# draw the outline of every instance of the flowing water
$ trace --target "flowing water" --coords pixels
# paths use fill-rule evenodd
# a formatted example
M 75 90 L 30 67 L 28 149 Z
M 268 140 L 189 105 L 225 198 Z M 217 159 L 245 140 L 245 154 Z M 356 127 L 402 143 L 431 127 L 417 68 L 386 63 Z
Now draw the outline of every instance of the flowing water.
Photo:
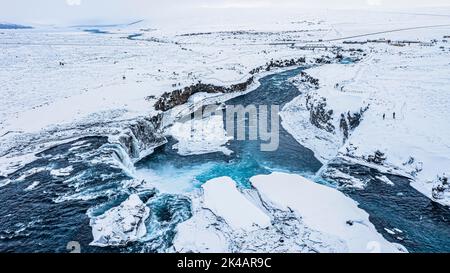
M 176 141 L 172 140 L 165 146 L 160 148 L 156 153 L 140 163 L 138 167 L 146 171 L 151 170 L 153 180 L 159 181 L 158 185 L 165 184 L 169 191 L 174 188 L 186 190 L 190 187 L 197 187 L 210 179 L 222 176 L 230 176 L 243 187 L 249 187 L 249 178 L 259 174 L 267 174 L 273 171 L 282 171 L 299 174 L 311 178 L 323 166 L 314 156 L 312 152 L 296 142 L 296 140 L 280 126 L 280 145 L 278 150 L 274 152 L 261 152 L 259 141 L 230 141 L 228 148 L 235 152 L 230 157 L 217 153 L 207 155 L 179 156 L 171 147 Z M 376 178 L 382 175 L 373 169 L 358 165 L 346 166 L 342 163 L 335 168 L 345 168 L 349 174 L 368 181 L 368 186 L 363 190 L 359 190 L 343 188 L 341 190 L 360 203 L 360 207 L 370 213 L 370 219 L 376 227 L 388 240 L 402 244 L 411 252 L 450 252 L 450 209 L 433 202 L 412 188 L 408 179 L 396 176 L 388 176 L 395 185 L 389 185 Z M 269 105 L 273 104 L 282 106 L 300 94 L 298 89 L 287 80 L 301 72 L 301 68 L 265 77 L 261 81 L 261 86 L 253 92 L 226 102 L 227 105 Z
M 146 251 L 150 252 L 162 250 L 170 246 L 176 225 L 190 217 L 190 201 L 182 195 L 215 177 L 230 176 L 242 187 L 250 187 L 249 178 L 259 174 L 267 174 L 273 171 L 282 171 L 300 174 L 312 178 L 322 166 L 311 151 L 297 143 L 294 138 L 280 127 L 280 148 L 274 152 L 261 152 L 259 141 L 231 141 L 227 147 L 234 152 L 230 157 L 218 152 L 205 155 L 180 156 L 171 147 L 177 142 L 172 139 L 165 145 L 155 150 L 156 152 L 136 165 L 138 176 L 150 181 L 162 191 L 159 195 L 150 190 L 138 194 L 151 209 L 151 215 L 147 221 L 148 236 L 142 241 L 123 248 L 100 248 L 88 246 L 92 239 L 88 215 L 98 215 L 124 201 L 131 192 L 125 185 L 132 177 L 116 162 L 106 160 L 113 156 L 120 157 L 120 150 L 107 142 L 106 137 L 91 137 L 61 145 L 37 155 L 38 159 L 5 179 L 0 179 L 0 184 L 10 183 L 0 188 L 0 251 L 23 252 L 67 252 L 67 242 L 79 241 L 83 252 Z M 360 203 L 360 207 L 368 212 L 375 226 L 388 240 L 403 244 L 410 252 L 450 252 L 450 210 L 433 202 L 410 187 L 407 179 L 395 176 L 388 176 L 395 186 L 383 183 L 376 178 L 380 174 L 375 170 L 361 166 L 342 163 L 332 167 L 343 168 L 354 176 L 368 180 L 368 186 L 365 190 L 341 189 Z M 299 91 L 287 80 L 301 72 L 300 68 L 264 77 L 258 90 L 225 102 L 230 105 L 283 105 L 299 95 Z M 56 173 L 51 170 L 61 170 Z

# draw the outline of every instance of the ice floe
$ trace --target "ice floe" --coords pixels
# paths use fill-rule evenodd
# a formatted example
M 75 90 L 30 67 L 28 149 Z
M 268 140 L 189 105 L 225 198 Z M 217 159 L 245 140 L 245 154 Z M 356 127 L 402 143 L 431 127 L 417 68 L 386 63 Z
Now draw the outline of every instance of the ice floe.
M 327 253 L 340 252 L 407 252 L 403 246 L 388 242 L 375 228 L 369 220 L 369 215 L 358 207 L 357 203 L 335 189 L 318 184 L 298 175 L 279 173 L 268 175 L 254 176 L 251 180 L 254 189 L 241 191 L 237 189 L 234 181 L 226 177 L 210 180 L 203 187 L 203 192 L 192 196 L 193 217 L 177 226 L 177 234 L 174 240 L 174 250 L 181 252 L 319 252 Z
M 204 193 L 204 207 L 211 210 L 217 215 L 221 217 L 234 229 L 253 230 L 266 227 L 270 225 L 270 217 L 263 212 L 241 194 L 236 187 L 236 183 L 231 178 L 225 177 L 209 180 L 207 183 L 202 186 Z
M 145 236 L 147 232 L 145 224 L 145 220 L 149 217 L 150 210 L 141 200 L 138 195 L 132 195 L 120 205 L 107 211 L 102 215 L 91 218 L 90 223 L 94 239 L 91 245 L 103 247 L 110 246 L 123 246 Z
M 377 243 L 379 252 L 397 252 L 405 250 L 397 244 L 390 243 L 379 234 L 373 225 L 369 220 L 369 215 L 364 211 L 359 208 L 357 203 L 337 190 L 315 183 L 303 177 L 297 175 L 278 173 L 274 173 L 266 176 L 256 176 L 251 179 L 253 185 L 261 195 L 263 200 L 270 203 L 279 208 L 285 210 L 291 209 L 295 211 L 308 227 L 326 234 L 336 236 L 345 242 L 348 252 L 368 252 L 372 251 L 371 246 Z

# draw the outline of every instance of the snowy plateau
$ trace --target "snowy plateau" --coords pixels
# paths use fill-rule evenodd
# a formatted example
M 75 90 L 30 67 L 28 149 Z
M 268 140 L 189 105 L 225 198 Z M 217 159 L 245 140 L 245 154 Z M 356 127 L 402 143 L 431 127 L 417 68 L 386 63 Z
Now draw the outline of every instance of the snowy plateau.
M 30 28 L 0 28 L 0 202 L 0 251 L 65 251 L 67 242 L 80 240 L 83 251 L 162 252 L 371 252 L 448 251 L 450 229 L 450 10 L 442 9 L 389 11 L 339 10 L 279 10 L 223 14 L 213 10 L 197 18 L 180 18 L 165 22 L 144 20 L 129 24 L 90 27 L 37 25 Z M 281 126 L 297 143 L 312 152 L 320 166 L 313 172 L 300 173 L 283 168 L 262 166 L 262 171 L 249 174 L 245 186 L 238 180 L 239 173 L 225 165 L 242 156 L 233 146 L 219 115 L 189 122 L 185 118 L 205 105 L 218 104 L 252 93 L 257 97 L 264 78 L 299 68 L 303 69 L 286 82 L 299 92 L 280 109 Z M 389 221 L 371 213 L 372 206 L 353 196 L 380 186 L 388 191 L 399 186 L 398 181 L 408 181 L 395 196 L 395 202 L 413 202 L 404 191 L 414 191 L 426 207 L 418 215 L 389 225 Z M 439 218 L 439 234 L 447 234 L 447 241 L 438 246 L 440 239 L 414 250 L 421 231 L 404 229 L 399 223 L 421 221 L 428 213 L 429 219 Z M 58 239 L 48 245 L 45 234 L 54 226 Z M 371 204 L 382 206 L 381 198 L 371 198 Z M 28 217 L 18 209 L 34 208 Z M 434 232 L 433 223 L 425 222 L 430 232 Z M 215 156 L 210 162 L 196 161 Z M 170 164 L 161 164 L 171 158 Z

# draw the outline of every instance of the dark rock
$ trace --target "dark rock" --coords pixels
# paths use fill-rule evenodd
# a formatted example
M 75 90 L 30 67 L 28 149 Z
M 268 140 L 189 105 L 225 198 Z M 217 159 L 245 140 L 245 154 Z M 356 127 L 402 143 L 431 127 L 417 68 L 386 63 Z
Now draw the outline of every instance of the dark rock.
M 124 134 L 119 137 L 119 141 L 125 150 L 131 158 L 139 158 L 141 152 L 149 149 L 149 148 L 157 146 L 165 141 L 164 137 L 159 133 L 162 122 L 163 115 L 159 114 L 151 118 L 146 118 L 135 122 L 129 126 L 128 133 Z
M 306 58 L 302 57 L 297 59 L 279 60 L 272 60 L 264 65 L 260 67 L 254 69 L 249 73 L 253 75 L 263 71 L 270 71 L 274 68 L 283 68 L 292 66 L 301 65 L 306 63 Z
M 362 120 L 363 114 L 369 109 L 369 105 L 365 108 L 361 108 L 359 112 L 354 113 L 348 112 L 347 115 L 343 114 L 341 114 L 340 127 L 344 135 L 344 142 L 349 138 L 351 131 L 355 130 L 360 124 Z
M 306 106 L 310 113 L 310 121 L 314 126 L 318 128 L 326 131 L 330 133 L 334 133 L 335 129 L 334 125 L 330 122 L 333 120 L 333 110 L 327 110 L 327 106 L 326 99 L 324 98 L 317 99 L 313 97 L 310 93 L 306 98 Z
M 186 87 L 183 89 L 179 89 L 169 93 L 164 93 L 161 97 L 155 104 L 155 110 L 166 111 L 171 109 L 176 106 L 181 105 L 187 102 L 192 95 L 202 92 L 207 93 L 230 93 L 234 92 L 245 91 L 248 87 L 254 80 L 253 76 L 246 81 L 242 83 L 236 84 L 229 87 L 218 86 L 210 84 L 205 84 L 198 82 L 197 84 Z
M 370 155 L 367 160 L 368 162 L 373 163 L 378 165 L 382 165 L 386 159 L 385 154 L 380 151 L 376 151 L 374 155 Z
M 444 198 L 444 194 L 447 192 L 450 192 L 450 186 L 449 182 L 448 177 L 444 176 L 440 177 L 439 176 L 435 182 L 435 185 L 432 190 L 432 197 L 437 200 L 442 199 Z

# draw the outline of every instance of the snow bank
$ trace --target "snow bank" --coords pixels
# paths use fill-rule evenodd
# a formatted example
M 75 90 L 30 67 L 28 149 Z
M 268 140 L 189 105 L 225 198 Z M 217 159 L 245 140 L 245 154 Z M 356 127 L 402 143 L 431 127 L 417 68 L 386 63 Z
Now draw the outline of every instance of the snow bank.
M 178 225 L 173 243 L 173 251 L 180 252 L 220 252 L 257 253 L 261 252 L 290 253 L 331 253 L 354 252 L 407 252 L 402 246 L 388 242 L 378 233 L 369 221 L 368 214 L 357 207 L 357 203 L 348 198 L 337 190 L 316 184 L 300 176 L 280 173 L 275 173 L 268 176 L 257 176 L 250 179 L 255 188 L 246 190 L 242 193 L 236 189 L 236 183 L 227 177 L 210 180 L 203 186 L 203 190 L 190 195 L 192 202 L 192 218 Z
M 304 71 L 320 81 L 320 87 L 316 90 L 305 90 L 300 88 L 304 93 L 286 106 L 281 114 L 283 119 L 283 126 L 302 144 L 314 151 L 316 156 L 324 163 L 337 157 L 356 159 L 357 163 L 365 165 L 370 163 L 368 159 L 379 151 L 387 159 L 374 167 L 383 172 L 387 170 L 391 173 L 397 173 L 406 177 L 412 177 L 412 186 L 433 200 L 450 206 L 450 189 L 438 194 L 432 194 L 440 186 L 435 184 L 438 179 L 447 177 L 450 172 L 450 143 L 446 136 L 450 134 L 448 87 L 450 84 L 448 58 L 450 52 L 447 42 L 441 40 L 446 30 L 437 28 L 432 30 L 417 30 L 407 35 L 416 35 L 415 40 L 422 40 L 434 35 L 436 42 L 430 46 L 424 46 L 413 44 L 400 47 L 382 43 L 372 43 L 357 46 L 367 53 L 362 61 L 351 64 L 334 64 L 315 67 Z M 312 125 L 310 121 L 311 115 L 306 106 L 308 96 L 314 99 L 322 99 L 326 101 L 325 111 L 333 111 L 330 122 L 334 127 L 334 131 L 329 132 Z M 368 106 L 358 126 L 349 131 L 348 138 L 344 137 L 340 123 L 342 119 L 341 114 L 354 113 Z M 402 37 L 400 32 L 395 38 Z
M 174 251 L 184 253 L 188 252 L 203 253 L 226 253 L 230 252 L 230 244 L 225 231 L 227 228 L 216 223 L 218 218 L 210 211 L 205 209 L 197 209 L 192 217 L 192 218 L 183 223 L 179 224 L 177 227 L 177 233 L 173 242 Z M 193 201 L 198 203 L 198 199 Z
M 223 123 L 223 119 L 221 115 L 216 115 L 203 119 L 195 119 L 182 122 L 178 122 L 173 125 L 169 133 L 179 142 L 172 147 L 178 150 L 179 155 L 196 155 L 217 152 L 221 152 L 227 155 L 231 154 L 233 152 L 224 146 L 230 139 L 227 135 Z
M 236 183 L 231 178 L 225 177 L 209 180 L 207 183 L 202 186 L 204 193 L 204 207 L 213 211 L 215 215 L 223 218 L 233 229 L 237 230 L 241 229 L 249 231 L 269 226 L 270 224 L 270 217 L 267 215 L 252 203 L 241 194 L 236 187 Z
M 382 252 L 400 252 L 404 249 L 396 244 L 390 243 L 379 234 L 369 220 L 369 215 L 358 207 L 357 203 L 340 192 L 334 189 L 321 185 L 315 183 L 300 176 L 280 173 L 274 173 L 270 175 L 255 176 L 251 180 L 252 184 L 258 191 L 261 195 L 263 200 L 281 209 L 285 210 L 292 209 L 299 215 L 307 226 L 323 233 L 336 236 L 346 243 L 348 252 L 356 252 L 356 253 L 377 251 Z
M 147 232 L 145 224 L 145 220 L 149 217 L 150 210 L 141 200 L 138 195 L 132 195 L 120 205 L 109 210 L 100 216 L 91 218 L 90 223 L 94 239 L 91 245 L 100 247 L 113 246 L 124 246 L 145 236 Z
M 342 138 L 340 134 L 335 134 L 327 132 L 316 127 L 310 122 L 310 113 L 306 108 L 305 102 L 306 98 L 305 96 L 301 95 L 285 105 L 280 114 L 282 121 L 282 125 L 299 143 L 313 151 L 316 158 L 324 164 L 331 159 L 336 156 L 342 144 Z

